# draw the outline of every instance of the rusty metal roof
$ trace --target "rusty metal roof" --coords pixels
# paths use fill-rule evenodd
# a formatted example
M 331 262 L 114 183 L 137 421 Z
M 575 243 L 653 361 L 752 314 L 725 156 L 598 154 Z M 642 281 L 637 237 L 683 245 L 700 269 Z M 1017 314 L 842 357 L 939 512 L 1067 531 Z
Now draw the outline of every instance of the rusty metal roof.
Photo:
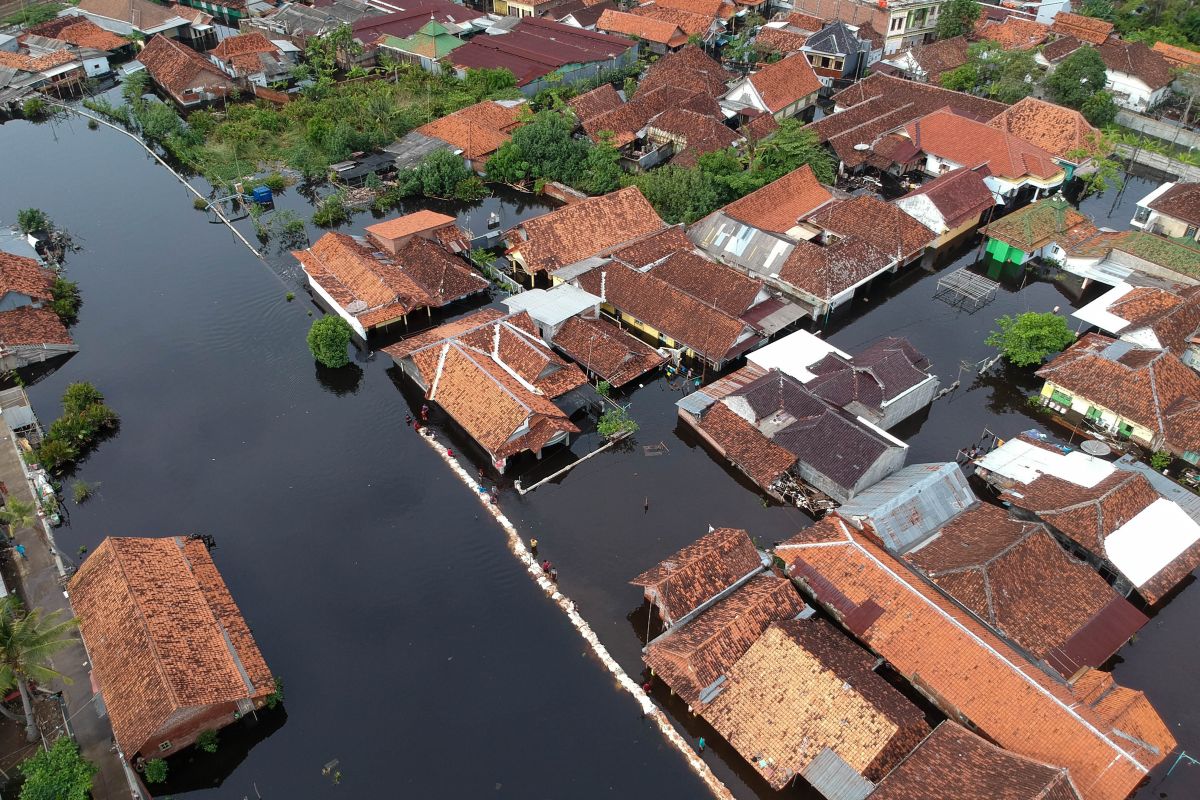
M 956 463 L 910 465 L 868 488 L 841 507 L 839 514 L 861 530 L 868 524 L 891 552 L 902 553 L 926 538 L 951 519 L 976 503 L 977 499 L 967 483 L 966 477 Z

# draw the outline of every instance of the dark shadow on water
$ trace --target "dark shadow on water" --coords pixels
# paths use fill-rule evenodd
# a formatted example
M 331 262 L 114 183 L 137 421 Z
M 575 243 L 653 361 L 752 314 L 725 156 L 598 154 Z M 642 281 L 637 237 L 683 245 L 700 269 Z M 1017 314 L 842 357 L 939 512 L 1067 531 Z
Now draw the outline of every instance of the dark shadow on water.
M 204 752 L 195 747 L 190 747 L 167 759 L 169 769 L 167 782 L 151 787 L 156 797 L 167 797 L 193 791 L 221 786 L 243 762 L 255 746 L 282 728 L 288 718 L 286 710 L 281 706 L 273 710 L 260 710 L 219 731 L 218 750 L 214 753 Z M 248 785 L 238 788 L 231 796 L 253 796 L 253 786 Z M 312 765 L 315 774 L 320 765 Z
M 32 386 L 47 378 L 64 366 L 74 357 L 77 353 L 68 353 L 37 364 L 22 368 L 17 372 L 25 386 Z
M 364 373 L 362 368 L 357 364 L 352 362 L 340 368 L 331 368 L 325 367 L 318 363 L 314 363 L 316 377 L 321 386 L 334 395 L 341 396 L 358 393 Z

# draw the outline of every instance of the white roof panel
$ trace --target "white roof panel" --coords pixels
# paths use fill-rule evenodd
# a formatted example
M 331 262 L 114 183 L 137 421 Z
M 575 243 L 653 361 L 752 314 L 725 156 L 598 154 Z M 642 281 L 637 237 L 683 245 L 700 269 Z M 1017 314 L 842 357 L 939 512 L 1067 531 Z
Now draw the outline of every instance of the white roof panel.
M 532 289 L 507 298 L 503 301 L 511 313 L 527 311 L 533 319 L 545 325 L 556 326 L 570 318 L 595 307 L 601 302 L 599 297 L 571 284 L 561 284 L 549 290 Z
M 1095 300 L 1073 312 L 1072 316 L 1089 325 L 1093 325 L 1108 333 L 1117 334 L 1130 324 L 1126 320 L 1106 310 L 1131 291 L 1133 287 L 1123 282 L 1104 293 Z
M 1105 549 L 1109 561 L 1137 586 L 1142 586 L 1178 557 L 1185 550 L 1200 539 L 1200 527 L 1178 504 L 1160 497 L 1124 525 L 1106 538 Z
M 777 340 L 747 354 L 747 361 L 766 370 L 776 369 L 804 383 L 812 380 L 816 375 L 807 369 L 830 353 L 835 353 L 846 359 L 851 357 L 826 341 L 807 331 L 801 330 Z
M 1064 453 L 1052 452 L 1019 439 L 1011 439 L 976 461 L 978 466 L 989 471 L 1026 485 L 1045 473 L 1085 488 L 1092 488 L 1115 471 L 1112 464 L 1077 450 Z

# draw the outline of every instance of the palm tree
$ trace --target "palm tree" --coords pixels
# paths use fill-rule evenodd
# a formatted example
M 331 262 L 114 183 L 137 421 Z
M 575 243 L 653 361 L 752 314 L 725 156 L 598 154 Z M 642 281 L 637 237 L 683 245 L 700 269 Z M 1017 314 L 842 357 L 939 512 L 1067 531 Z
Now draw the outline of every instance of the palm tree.
M 37 740 L 39 733 L 34 717 L 29 688 L 30 680 L 45 684 L 57 679 L 69 684 L 71 680 L 48 665 L 52 655 L 75 641 L 71 633 L 78 623 L 75 618 L 62 620 L 62 609 L 43 615 L 39 608 L 25 614 L 19 599 L 10 595 L 0 600 L 0 686 L 6 691 L 14 687 L 19 690 L 24 709 L 27 741 L 32 742 Z M 0 714 L 20 723 L 21 718 L 0 704 Z
M 15 498 L 10 498 L 0 513 L 0 522 L 7 525 L 10 538 L 14 537 L 18 530 L 31 527 L 35 524 L 36 518 L 35 514 L 36 508 L 35 503 L 22 501 Z

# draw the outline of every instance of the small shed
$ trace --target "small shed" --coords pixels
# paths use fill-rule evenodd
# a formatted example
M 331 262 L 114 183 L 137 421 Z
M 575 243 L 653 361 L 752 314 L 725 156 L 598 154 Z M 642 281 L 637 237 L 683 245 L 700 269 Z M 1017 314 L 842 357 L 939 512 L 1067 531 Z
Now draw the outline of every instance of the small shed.
M 583 315 L 594 317 L 598 316 L 601 298 L 571 284 L 561 284 L 549 290 L 534 288 L 506 298 L 502 301 L 510 313 L 527 312 L 537 325 L 539 332 L 545 340 L 550 341 L 565 322 L 572 317 Z
M 839 514 L 860 530 L 870 530 L 894 555 L 905 552 L 926 539 L 949 521 L 978 502 L 963 473 L 956 463 L 927 463 L 910 465 L 885 478 L 853 498 L 840 509 Z

